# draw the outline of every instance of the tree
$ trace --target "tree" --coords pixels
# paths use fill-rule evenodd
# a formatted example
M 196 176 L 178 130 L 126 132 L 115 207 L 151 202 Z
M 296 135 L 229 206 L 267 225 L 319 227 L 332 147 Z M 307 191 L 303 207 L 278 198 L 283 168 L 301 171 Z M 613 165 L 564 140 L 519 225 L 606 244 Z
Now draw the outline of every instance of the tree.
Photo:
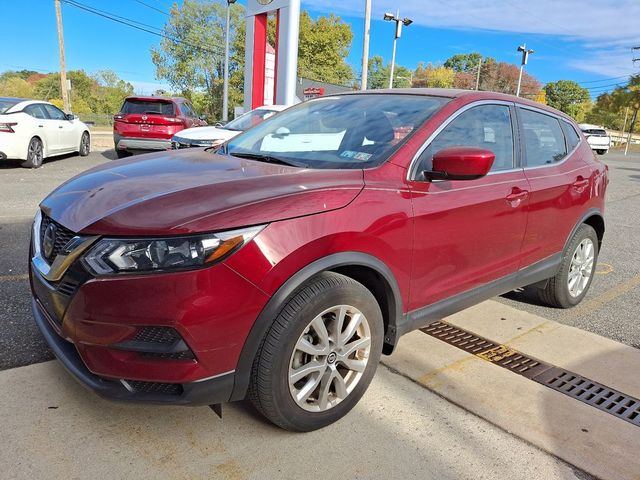
M 467 72 L 476 71 L 480 61 L 482 59 L 483 64 L 492 63 L 496 62 L 494 58 L 490 57 L 483 57 L 479 52 L 471 52 L 473 53 L 459 54 L 454 55 L 445 61 L 443 65 L 445 67 L 453 70 L 456 72 Z
M 0 77 L 0 96 L 27 98 L 33 98 L 33 86 L 24 79 L 17 76 L 7 76 L 5 77 Z
M 480 90 L 490 91 L 515 95 L 517 88 L 519 73 L 519 68 L 515 65 L 504 62 L 489 62 L 481 68 L 480 83 Z M 527 98 L 535 98 L 542 87 L 541 82 L 524 70 L 523 74 L 521 88 L 521 96 Z
M 544 88 L 546 99 L 548 105 L 570 115 L 579 122 L 584 121 L 587 114 L 591 107 L 591 98 L 588 90 L 580 86 L 577 82 L 570 80 L 558 80 L 560 81 L 547 83 Z
M 423 63 L 420 63 L 414 72 L 413 87 L 420 88 L 420 87 L 439 88 L 451 88 L 454 86 L 455 72 L 452 68 L 444 66 L 435 66 L 431 64 L 424 65 Z
M 378 55 L 369 58 L 369 74 L 368 87 L 372 89 L 385 89 L 389 87 L 390 71 L 390 64 L 384 65 L 384 61 L 382 57 Z M 395 65 L 393 88 L 406 88 L 411 87 L 412 72 L 407 68 L 400 65 Z
M 167 80 L 175 90 L 190 98 L 197 91 L 206 92 L 206 112 L 217 118 L 221 118 L 222 98 L 222 82 L 224 63 L 224 31 L 226 19 L 226 4 L 209 2 L 198 0 L 185 0 L 180 7 L 176 2 L 171 8 L 169 19 L 164 28 L 164 32 L 167 37 L 162 39 L 159 46 L 151 49 L 152 60 L 156 66 L 156 78 Z M 234 3 L 231 7 L 231 37 L 235 37 L 239 25 L 244 22 L 244 6 Z M 230 72 L 243 67 L 236 62 L 244 55 L 231 55 L 235 62 L 230 62 Z M 235 49 L 237 44 L 233 42 Z
M 314 21 L 307 11 L 303 11 L 300 18 L 299 56 L 298 61 L 298 74 L 303 77 L 335 84 L 345 84 L 354 80 L 354 73 L 352 68 L 346 61 L 353 39 L 353 33 L 350 26 L 333 13 L 329 17 L 320 16 Z

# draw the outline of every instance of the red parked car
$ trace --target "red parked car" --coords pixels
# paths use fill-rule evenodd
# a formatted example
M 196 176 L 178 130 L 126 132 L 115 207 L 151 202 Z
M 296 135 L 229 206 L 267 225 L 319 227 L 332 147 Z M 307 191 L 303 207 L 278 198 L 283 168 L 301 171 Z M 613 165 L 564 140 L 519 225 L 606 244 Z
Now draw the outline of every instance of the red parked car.
M 205 121 L 197 115 L 193 107 L 188 100 L 180 97 L 154 97 L 137 96 L 126 98 L 119 113 L 113 116 L 113 123 L 114 145 L 118 158 L 125 157 L 136 151 L 163 150 L 171 149 L 171 138 L 179 131 L 188 128 L 206 125 Z
M 526 285 L 534 285 L 548 304 L 565 309 L 581 302 L 589 288 L 605 230 L 603 215 L 608 168 L 596 160 L 575 122 L 562 113 L 533 102 L 501 94 L 432 89 L 411 89 L 342 94 L 304 102 L 237 136 L 219 150 L 185 149 L 105 164 L 66 182 L 43 201 L 33 227 L 31 271 L 34 316 L 50 347 L 69 371 L 100 395 L 115 399 L 180 404 L 217 404 L 249 397 L 265 416 L 281 427 L 302 432 L 320 428 L 342 417 L 358 402 L 372 379 L 381 354 L 391 354 L 401 335 L 486 299 Z

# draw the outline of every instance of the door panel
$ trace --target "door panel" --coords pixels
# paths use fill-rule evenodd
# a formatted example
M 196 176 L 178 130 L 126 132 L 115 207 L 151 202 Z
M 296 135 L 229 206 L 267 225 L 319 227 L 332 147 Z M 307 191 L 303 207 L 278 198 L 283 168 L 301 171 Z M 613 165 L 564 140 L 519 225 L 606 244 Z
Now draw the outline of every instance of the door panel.
M 529 186 L 522 171 L 518 170 L 471 181 L 451 181 L 426 184 L 424 193 L 413 189 L 415 224 L 414 254 L 410 310 L 416 309 L 489 282 L 517 271 L 524 232 L 526 228 Z
M 569 130 L 561 128 L 560 120 L 540 112 L 523 109 L 518 112 L 521 119 L 527 168 L 525 174 L 531 186 L 529 216 L 522 249 L 522 268 L 562 251 L 570 233 L 584 211 L 591 196 L 590 185 L 591 170 L 583 159 L 584 154 L 592 155 L 590 150 L 583 144 L 575 149 L 575 139 L 563 136 Z
M 431 142 L 418 159 L 417 177 L 421 171 L 430 170 L 433 154 L 444 148 L 456 146 L 468 146 L 491 150 L 496 157 L 490 174 L 480 179 L 467 181 L 410 182 L 414 208 L 414 254 L 411 290 L 410 310 L 414 310 L 513 273 L 518 270 L 520 251 L 527 221 L 529 183 L 519 165 L 517 137 L 514 133 L 513 107 L 507 104 L 486 104 L 467 108 L 457 114 Z

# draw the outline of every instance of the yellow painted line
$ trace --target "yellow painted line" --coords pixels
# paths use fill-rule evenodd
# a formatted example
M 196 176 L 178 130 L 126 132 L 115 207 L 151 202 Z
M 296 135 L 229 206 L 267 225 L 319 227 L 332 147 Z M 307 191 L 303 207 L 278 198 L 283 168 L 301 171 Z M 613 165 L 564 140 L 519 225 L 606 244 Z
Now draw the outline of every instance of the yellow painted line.
M 607 275 L 613 272 L 614 268 L 611 264 L 599 262 L 597 265 L 595 274 L 600 275 Z
M 565 313 L 564 318 L 574 318 L 584 314 L 590 311 L 596 310 L 622 295 L 632 290 L 640 285 L 640 273 L 630 279 L 614 287 L 592 299 L 573 308 Z
M 10 275 L 0 276 L 0 282 L 19 281 L 26 280 L 30 279 L 28 274 L 23 274 L 21 275 Z

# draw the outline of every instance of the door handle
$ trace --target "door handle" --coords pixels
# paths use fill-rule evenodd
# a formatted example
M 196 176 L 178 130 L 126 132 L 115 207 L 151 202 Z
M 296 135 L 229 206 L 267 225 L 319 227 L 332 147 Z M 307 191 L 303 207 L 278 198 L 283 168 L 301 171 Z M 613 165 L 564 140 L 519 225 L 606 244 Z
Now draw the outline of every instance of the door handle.
M 580 176 L 572 183 L 572 187 L 579 190 L 583 189 L 589 185 L 589 180 L 585 179 L 581 176 Z
M 57 128 L 61 129 L 65 128 L 61 125 Z
M 529 193 L 528 191 L 520 189 L 519 187 L 513 187 L 511 192 L 506 198 L 507 203 L 514 208 L 518 207 L 522 201 L 528 197 Z

